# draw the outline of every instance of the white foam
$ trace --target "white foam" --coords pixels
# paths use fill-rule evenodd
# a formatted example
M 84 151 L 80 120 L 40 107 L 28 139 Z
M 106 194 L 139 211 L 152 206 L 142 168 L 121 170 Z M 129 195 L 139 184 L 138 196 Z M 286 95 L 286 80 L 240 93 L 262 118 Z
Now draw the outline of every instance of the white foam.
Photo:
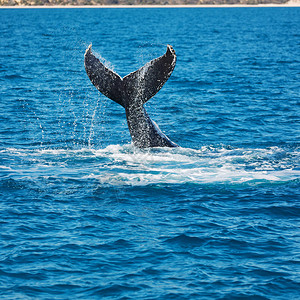
M 1 155 L 6 157 L 6 161 L 10 161 L 10 165 L 1 166 L 1 172 L 9 171 L 11 173 L 33 177 L 43 176 L 44 178 L 48 176 L 67 177 L 81 179 L 88 179 L 92 178 L 98 180 L 100 184 L 117 185 L 137 185 L 160 184 L 165 183 L 170 184 L 193 183 L 199 184 L 214 183 L 232 183 L 236 184 L 255 181 L 262 182 L 271 182 L 290 181 L 300 178 L 300 172 L 295 158 L 299 157 L 299 149 L 295 149 L 290 152 L 277 147 L 262 149 L 231 149 L 225 148 L 203 147 L 199 150 L 179 148 L 166 148 L 146 150 L 139 150 L 130 145 L 112 145 L 102 149 L 58 149 L 30 150 L 9 148 L 1 151 Z M 16 157 L 22 161 L 21 165 L 14 163 Z

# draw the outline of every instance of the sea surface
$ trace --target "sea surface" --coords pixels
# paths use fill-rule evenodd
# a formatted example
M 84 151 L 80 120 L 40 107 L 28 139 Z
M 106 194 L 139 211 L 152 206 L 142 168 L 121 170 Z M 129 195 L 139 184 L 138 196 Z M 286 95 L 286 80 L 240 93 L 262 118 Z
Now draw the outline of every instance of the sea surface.
M 300 299 L 300 18 L 300 8 L 181 8 L 79 9 L 0 9 L 0 299 L 288 299 Z M 161 148 L 139 150 L 132 145 L 123 108 L 99 93 L 86 76 L 83 61 L 85 50 L 92 42 L 94 53 L 116 72 L 124 76 L 164 53 L 170 43 L 177 53 L 177 65 L 171 77 L 159 93 L 145 105 L 149 115 L 172 140 L 181 146 L 175 149 Z

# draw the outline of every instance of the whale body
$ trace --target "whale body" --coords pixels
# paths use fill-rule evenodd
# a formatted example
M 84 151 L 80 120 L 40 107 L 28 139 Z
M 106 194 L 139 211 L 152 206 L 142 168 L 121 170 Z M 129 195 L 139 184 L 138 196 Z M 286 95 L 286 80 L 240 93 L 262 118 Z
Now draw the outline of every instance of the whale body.
M 113 71 L 108 68 L 92 53 L 91 44 L 86 51 L 84 57 L 84 63 L 87 75 L 95 87 L 104 95 L 125 108 L 128 126 L 134 145 L 139 148 L 160 147 L 179 147 L 173 142 L 161 131 L 156 123 L 151 120 L 144 107 L 144 104 L 157 93 L 168 79 L 175 68 L 176 60 L 176 55 L 174 49 L 169 44 L 165 54 L 151 61 L 136 71 L 129 74 L 123 78 Z

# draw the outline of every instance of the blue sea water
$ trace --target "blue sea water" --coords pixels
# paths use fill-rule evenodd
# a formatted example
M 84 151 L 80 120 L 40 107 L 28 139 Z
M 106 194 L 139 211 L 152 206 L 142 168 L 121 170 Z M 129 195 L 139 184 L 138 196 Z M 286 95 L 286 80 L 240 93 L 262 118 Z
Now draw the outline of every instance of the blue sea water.
M 133 9 L 0 9 L 0 16 L 0 242 L 0 299 L 300 299 L 300 294 L 300 83 L 300 8 L 243 8 L 193 9 L 187 8 Z M 97 56 L 104 58 L 107 64 L 122 76 L 134 71 L 150 60 L 163 54 L 170 43 L 177 53 L 177 65 L 171 77 L 161 91 L 146 104 L 147 111 L 160 127 L 181 148 L 140 150 L 132 146 L 123 108 L 100 94 L 90 82 L 84 70 L 83 57 L 85 50 L 91 42 Z

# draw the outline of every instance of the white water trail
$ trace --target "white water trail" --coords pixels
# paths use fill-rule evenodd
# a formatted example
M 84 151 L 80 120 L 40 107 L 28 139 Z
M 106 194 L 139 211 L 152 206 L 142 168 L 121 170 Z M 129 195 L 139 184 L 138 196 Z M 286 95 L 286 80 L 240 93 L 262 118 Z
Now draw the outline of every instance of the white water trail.
M 113 186 L 142 186 L 152 184 L 183 184 L 187 183 L 200 184 L 247 184 L 286 182 L 300 179 L 300 170 L 298 165 L 299 149 L 293 149 L 288 152 L 278 147 L 273 147 L 266 149 L 245 149 L 241 148 L 233 149 L 206 147 L 197 150 L 180 148 L 170 149 L 160 148 L 147 150 L 140 150 L 131 145 L 112 145 L 102 149 L 87 148 L 76 150 L 59 149 L 51 150 L 30 150 L 10 148 L 0 151 L 0 157 L 5 157 L 6 165 L 0 165 L 1 173 L 10 174 L 17 177 L 27 176 L 28 178 L 45 177 L 51 176 L 83 180 L 96 179 L 101 184 Z

